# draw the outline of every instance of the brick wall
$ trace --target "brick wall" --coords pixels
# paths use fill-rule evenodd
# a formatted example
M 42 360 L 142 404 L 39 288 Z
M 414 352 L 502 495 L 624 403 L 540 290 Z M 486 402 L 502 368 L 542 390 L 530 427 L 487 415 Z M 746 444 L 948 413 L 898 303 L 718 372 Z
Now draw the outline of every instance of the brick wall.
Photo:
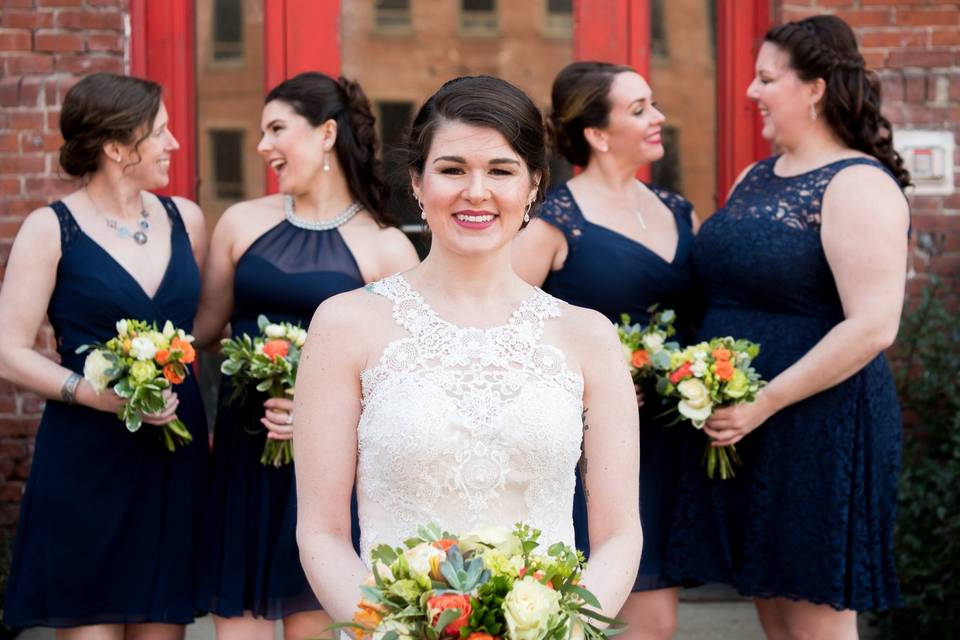
M 59 106 L 65 93 L 82 75 L 98 71 L 124 72 L 126 0 L 0 0 L 0 277 L 2 281 L 13 239 L 23 219 L 30 211 L 75 188 L 75 183 L 61 179 L 58 173 L 57 151 L 62 141 L 58 131 Z M 33 449 L 33 438 L 43 405 L 40 398 L 0 381 L 0 531 L 15 527 L 23 485 L 28 473 Z M 39 335 L 37 348 L 52 355 L 53 342 L 50 328 L 45 326 Z
M 884 113 L 897 129 L 928 129 L 952 131 L 957 142 L 960 131 L 960 3 L 940 0 L 819 0 L 797 1 L 786 0 L 777 7 L 774 18 L 785 21 L 819 13 L 834 13 L 854 27 L 869 67 L 879 70 L 884 90 Z M 956 192 L 949 196 L 911 196 L 913 230 L 909 294 L 917 294 L 928 282 L 932 273 L 945 281 L 955 294 L 960 294 L 960 170 L 955 175 Z M 953 163 L 960 168 L 960 143 Z

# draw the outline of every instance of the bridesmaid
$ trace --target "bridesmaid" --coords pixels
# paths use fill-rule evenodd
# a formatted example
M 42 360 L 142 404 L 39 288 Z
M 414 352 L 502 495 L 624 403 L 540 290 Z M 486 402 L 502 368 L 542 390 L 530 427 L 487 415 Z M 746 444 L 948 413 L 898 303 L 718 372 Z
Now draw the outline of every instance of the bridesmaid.
M 233 335 L 258 335 L 257 316 L 264 313 L 271 321 L 300 323 L 305 329 L 317 306 L 327 298 L 418 264 L 414 248 L 383 210 L 384 186 L 375 154 L 376 136 L 369 102 L 357 83 L 316 73 L 303 73 L 275 87 L 267 96 L 261 118 L 263 135 L 257 149 L 278 177 L 280 193 L 240 203 L 228 208 L 214 230 L 196 331 L 199 343 L 218 339 L 229 320 Z M 280 440 L 293 438 L 292 400 L 276 399 L 251 391 L 243 403 L 229 404 L 230 379 L 224 379 L 214 438 L 213 518 L 209 598 L 200 605 L 213 611 L 219 639 L 272 637 L 274 620 L 283 619 L 286 639 L 319 637 L 330 623 L 305 580 L 295 539 L 295 501 L 292 465 L 278 468 L 261 464 L 260 457 L 267 437 Z
M 708 298 L 700 337 L 738 335 L 762 344 L 756 367 L 769 383 L 754 402 L 716 411 L 704 429 L 717 446 L 736 444 L 743 462 L 734 480 L 708 481 L 700 464 L 704 437 L 693 431 L 680 490 L 667 568 L 683 579 L 730 582 L 754 600 L 768 638 L 856 639 L 856 612 L 896 606 L 900 600 L 892 550 L 900 443 L 901 418 L 892 377 L 881 352 L 895 340 L 904 296 L 909 212 L 902 190 L 910 179 L 891 143 L 891 124 L 882 116 L 878 79 L 865 68 L 851 28 L 835 16 L 816 16 L 770 29 L 757 57 L 756 76 L 746 93 L 757 102 L 763 119 L 763 135 L 784 152 L 747 168 L 725 206 L 705 223 L 694 250 L 694 264 Z
M 697 223 L 690 203 L 677 194 L 637 181 L 636 171 L 663 156 L 660 134 L 665 115 L 658 110 L 647 82 L 631 68 L 599 62 L 575 62 L 562 70 L 553 83 L 550 122 L 555 148 L 583 172 L 549 192 L 540 214 L 513 242 L 514 269 L 529 282 L 570 303 L 598 310 L 616 323 L 627 312 L 635 322 L 646 322 L 650 305 L 673 309 L 686 324 L 696 315 L 694 286 L 689 259 Z M 668 429 L 658 415 L 663 412 L 652 385 L 642 391 L 646 401 L 641 410 L 641 513 L 645 545 L 634 589 L 619 617 L 630 624 L 624 637 L 649 639 L 670 638 L 676 629 L 677 585 L 663 575 L 662 567 L 673 500 L 679 449 L 676 429 Z M 574 511 L 578 547 L 589 553 L 584 491 L 578 482 Z M 690 334 L 679 326 L 681 339 Z
M 121 401 L 111 390 L 99 394 L 81 377 L 85 356 L 75 353 L 79 345 L 106 341 L 116 334 L 115 322 L 125 317 L 173 324 L 190 332 L 200 293 L 200 265 L 206 249 L 203 213 L 189 200 L 156 196 L 149 191 L 167 186 L 171 154 L 180 147 L 170 131 L 159 84 L 136 78 L 100 73 L 85 77 L 68 92 L 62 105 L 60 165 L 67 174 L 81 179 L 82 187 L 59 201 L 30 213 L 14 241 L 0 298 L 0 376 L 48 399 L 37 435 L 32 470 L 24 493 L 3 621 L 11 627 L 56 626 L 58 639 L 182 639 L 183 625 L 193 621 L 197 524 L 203 512 L 208 458 L 207 431 L 195 377 L 177 386 L 161 414 L 144 416 L 145 427 L 131 434 L 115 416 Z M 155 427 L 173 419 L 175 414 L 187 424 L 195 442 L 170 453 L 162 445 Z M 55 332 L 60 365 L 32 349 L 46 313 Z

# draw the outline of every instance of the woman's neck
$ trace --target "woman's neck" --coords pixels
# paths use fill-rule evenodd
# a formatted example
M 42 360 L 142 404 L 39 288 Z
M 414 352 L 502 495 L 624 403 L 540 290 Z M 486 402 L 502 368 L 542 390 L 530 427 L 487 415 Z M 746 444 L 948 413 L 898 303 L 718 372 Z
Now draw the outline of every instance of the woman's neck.
M 805 172 L 823 165 L 835 159 L 849 154 L 851 150 L 826 127 L 821 125 L 811 127 L 791 143 L 782 145 L 781 168 L 792 174 Z
M 354 201 L 353 197 L 345 181 L 339 171 L 335 170 L 318 177 L 312 183 L 308 189 L 302 192 L 293 194 L 295 211 L 298 218 L 313 220 L 327 220 L 337 216 Z
M 503 299 L 505 295 L 509 298 L 523 298 L 529 293 L 530 286 L 517 276 L 512 269 L 510 247 L 505 247 L 485 255 L 461 255 L 444 249 L 435 244 L 426 258 L 411 274 L 420 286 L 429 288 L 453 303 L 481 304 Z
M 611 195 L 620 194 L 634 194 L 636 187 L 636 174 L 639 167 L 625 164 L 608 155 L 601 155 L 593 157 L 584 170 L 573 180 L 587 183 Z
M 99 214 L 119 219 L 138 219 L 144 206 L 141 189 L 121 178 L 109 176 L 104 171 L 98 171 L 92 175 L 84 187 L 86 194 Z

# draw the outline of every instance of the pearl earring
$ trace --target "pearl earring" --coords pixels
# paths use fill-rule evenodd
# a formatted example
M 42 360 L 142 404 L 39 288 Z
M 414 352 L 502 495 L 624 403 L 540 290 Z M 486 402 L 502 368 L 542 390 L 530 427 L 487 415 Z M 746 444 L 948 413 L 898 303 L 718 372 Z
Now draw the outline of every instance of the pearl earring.
M 323 158 L 323 165 L 322 167 L 324 172 L 330 172 L 331 169 L 328 158 L 327 154 L 325 151 Z
M 532 207 L 532 202 L 529 202 L 524 211 L 523 220 L 524 223 L 529 223 L 530 221 L 530 217 L 529 213 Z

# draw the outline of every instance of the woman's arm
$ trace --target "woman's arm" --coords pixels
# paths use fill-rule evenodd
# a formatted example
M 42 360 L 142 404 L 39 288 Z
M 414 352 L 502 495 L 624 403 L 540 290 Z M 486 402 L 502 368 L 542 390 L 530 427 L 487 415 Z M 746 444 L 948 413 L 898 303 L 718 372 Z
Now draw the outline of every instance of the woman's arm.
M 583 578 L 584 585 L 596 595 L 603 607 L 603 615 L 615 617 L 631 592 L 639 564 L 643 540 L 639 511 L 639 419 L 634 386 L 624 361 L 622 348 L 615 329 L 607 319 L 594 312 L 578 310 L 585 320 L 578 333 L 580 360 L 584 377 L 584 447 L 581 470 L 587 502 L 591 556 Z
M 361 595 L 359 587 L 369 573 L 352 547 L 350 506 L 357 459 L 357 428 L 361 411 L 360 372 L 365 362 L 364 344 L 369 325 L 357 322 L 356 318 L 369 318 L 370 311 L 357 301 L 371 296 L 361 290 L 333 297 L 321 305 L 313 316 L 298 372 L 294 405 L 296 444 L 294 448 L 297 490 L 297 538 L 302 566 L 311 586 L 327 613 L 336 621 L 350 621 Z
M 205 346 L 220 338 L 233 310 L 234 304 L 233 282 L 235 273 L 234 248 L 237 219 L 239 215 L 237 205 L 224 212 L 213 231 L 203 276 L 202 290 L 193 332 L 198 345 Z
M 539 219 L 534 219 L 512 241 L 512 261 L 514 272 L 523 279 L 534 286 L 542 286 L 551 270 L 560 269 L 566 257 L 567 245 L 562 232 L 551 224 Z
M 61 400 L 61 387 L 72 372 L 34 350 L 36 336 L 43 321 L 55 286 L 57 269 L 60 258 L 60 232 L 58 220 L 50 208 L 41 208 L 30 214 L 21 226 L 11 250 L 0 295 L 0 373 L 0 377 L 47 399 Z M 122 401 L 110 391 L 98 395 L 84 379 L 77 387 L 75 397 L 79 404 L 106 411 L 116 411 Z
M 201 272 L 203 271 L 207 252 L 207 243 L 206 222 L 202 211 L 197 204 L 190 200 L 180 197 L 174 197 L 173 199 L 181 215 L 190 240 L 194 257 Z
M 704 428 L 718 446 L 734 444 L 781 409 L 838 384 L 855 374 L 894 341 L 898 330 L 905 288 L 909 216 L 907 203 L 896 184 L 878 168 L 860 165 L 844 169 L 831 182 L 825 193 L 822 212 L 821 239 L 843 305 L 844 319 L 834 327 L 803 357 L 771 381 L 759 394 L 756 402 L 717 410 Z

